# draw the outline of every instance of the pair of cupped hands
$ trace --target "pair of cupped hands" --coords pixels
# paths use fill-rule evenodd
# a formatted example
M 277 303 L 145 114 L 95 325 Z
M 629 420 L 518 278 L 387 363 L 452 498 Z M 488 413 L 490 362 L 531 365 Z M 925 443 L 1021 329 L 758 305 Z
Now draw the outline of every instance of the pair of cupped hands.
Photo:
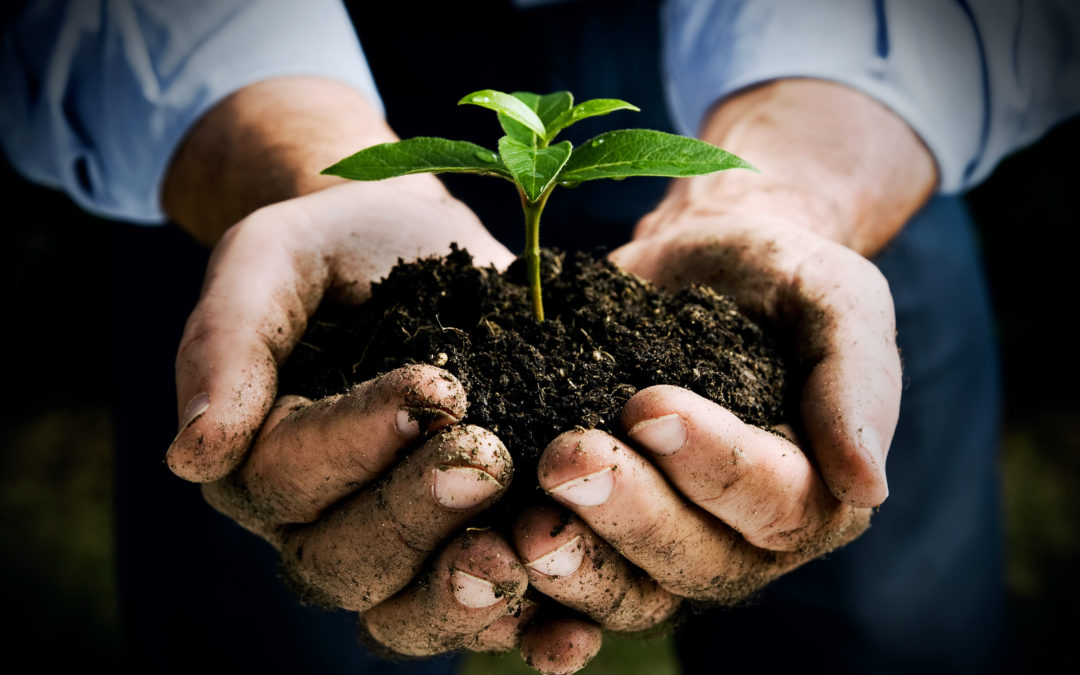
M 885 459 L 899 410 L 900 378 L 891 296 L 881 274 L 865 258 L 783 218 L 688 208 L 674 194 L 639 224 L 633 240 L 610 255 L 622 267 L 663 287 L 707 283 L 792 338 L 803 372 L 800 429 L 775 433 L 746 425 L 720 406 L 683 389 L 660 385 L 637 392 L 623 409 L 617 437 L 595 430 L 569 430 L 544 448 L 536 477 L 552 502 L 519 514 L 512 533 L 469 529 L 472 518 L 497 505 L 513 474 L 512 460 L 495 433 L 459 422 L 467 414 L 467 393 L 453 376 L 430 365 L 405 366 L 333 397 L 314 401 L 277 391 L 277 372 L 324 296 L 358 304 L 398 260 L 446 254 L 452 241 L 469 250 L 478 265 L 506 266 L 513 258 L 466 207 L 452 198 L 432 176 L 413 176 L 389 181 L 339 185 L 260 209 L 230 229 L 212 251 L 201 299 L 187 323 L 176 361 L 181 430 L 167 452 L 168 465 L 178 476 L 200 483 L 208 503 L 275 546 L 296 586 L 311 601 L 355 611 L 370 639 L 394 653 L 420 657 L 455 650 L 520 650 L 525 660 L 543 672 L 574 672 L 598 652 L 604 631 L 640 631 L 668 620 L 685 600 L 724 604 L 741 601 L 778 576 L 858 536 L 887 494 Z

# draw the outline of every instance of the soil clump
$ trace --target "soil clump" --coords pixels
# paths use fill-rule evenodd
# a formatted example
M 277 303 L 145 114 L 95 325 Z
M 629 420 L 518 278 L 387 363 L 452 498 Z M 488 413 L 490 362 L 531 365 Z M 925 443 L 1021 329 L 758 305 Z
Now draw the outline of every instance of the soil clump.
M 325 301 L 310 321 L 307 332 L 282 370 L 280 392 L 316 398 L 343 392 L 351 386 L 407 364 L 426 363 L 446 369 L 461 381 L 468 395 L 468 412 L 463 422 L 479 425 L 497 434 L 515 460 L 515 479 L 497 511 L 510 517 L 540 494 L 535 478 L 537 459 L 547 444 L 562 432 L 576 428 L 598 428 L 620 436 L 619 417 L 623 405 L 636 391 L 657 384 L 679 385 L 720 403 L 744 421 L 765 428 L 792 421 L 786 410 L 788 386 L 784 355 L 775 340 L 737 309 L 731 300 L 699 285 L 673 293 L 655 287 L 595 255 L 544 251 L 542 265 L 546 320 L 540 324 L 533 317 L 521 258 L 504 272 L 474 266 L 468 252 L 455 247 L 448 256 L 397 265 L 384 280 L 373 285 L 371 299 L 356 308 Z

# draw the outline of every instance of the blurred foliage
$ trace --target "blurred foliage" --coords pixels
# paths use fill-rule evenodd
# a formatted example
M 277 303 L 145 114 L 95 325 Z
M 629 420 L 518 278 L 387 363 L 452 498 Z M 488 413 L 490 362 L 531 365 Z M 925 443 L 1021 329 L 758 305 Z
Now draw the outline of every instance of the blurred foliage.
M 112 224 L 90 218 L 58 193 L 23 183 L 0 161 L 0 178 L 24 208 L 11 210 L 0 260 L 0 281 L 7 318 L 5 371 L 7 395 L 0 410 L 0 599 L 0 639 L 8 672 L 56 672 L 80 663 L 116 664 L 121 654 L 113 557 L 112 472 L 113 436 L 109 408 L 112 386 Z
M 64 408 L 45 411 L 3 433 L 4 454 L 0 457 L 0 548 L 4 552 L 0 570 L 0 595 L 3 599 L 3 639 L 7 672 L 48 672 L 69 668 L 77 663 L 113 664 L 119 661 L 120 651 L 112 539 L 113 526 L 110 505 L 112 490 L 112 436 L 107 409 L 89 407 L 79 410 Z
M 1080 626 L 1075 610 L 1080 604 L 1080 580 L 1075 573 L 1080 557 L 1080 486 L 1080 407 L 1075 398 L 1070 402 L 1049 403 L 1046 408 L 1014 419 L 1006 425 L 1002 456 L 1006 539 L 1008 543 L 1007 582 L 1019 659 L 1031 672 L 1050 671 L 1073 654 L 1073 637 Z
M 671 638 L 636 639 L 624 637 L 605 636 L 603 646 L 600 652 L 581 673 L 585 675 L 678 675 L 679 671 Z M 460 675 L 536 675 L 536 671 L 529 667 L 516 652 L 501 655 L 483 654 L 470 655 L 461 668 Z

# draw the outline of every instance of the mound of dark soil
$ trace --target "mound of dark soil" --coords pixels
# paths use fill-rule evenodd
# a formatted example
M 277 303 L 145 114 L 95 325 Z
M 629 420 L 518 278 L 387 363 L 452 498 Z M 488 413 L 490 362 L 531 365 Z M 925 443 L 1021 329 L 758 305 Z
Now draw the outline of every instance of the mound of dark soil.
M 620 408 L 637 390 L 656 384 L 680 385 L 718 402 L 747 422 L 766 428 L 789 419 L 785 412 L 786 373 L 778 346 L 728 299 L 704 287 L 693 287 L 674 294 L 655 288 L 604 260 L 586 254 L 566 255 L 544 251 L 544 298 L 547 320 L 539 324 L 532 316 L 522 261 L 518 260 L 505 273 L 473 266 L 469 253 L 455 248 L 448 256 L 399 265 L 373 289 L 372 297 L 359 308 L 324 303 L 310 322 L 307 333 L 283 369 L 280 391 L 315 398 L 342 392 L 354 384 L 409 363 L 429 363 L 444 368 L 459 378 L 468 393 L 469 409 L 463 421 L 485 427 L 498 435 L 515 459 L 515 481 L 501 503 L 503 513 L 517 513 L 520 501 L 536 494 L 535 464 L 544 447 L 561 432 L 577 427 L 601 429 L 618 434 Z

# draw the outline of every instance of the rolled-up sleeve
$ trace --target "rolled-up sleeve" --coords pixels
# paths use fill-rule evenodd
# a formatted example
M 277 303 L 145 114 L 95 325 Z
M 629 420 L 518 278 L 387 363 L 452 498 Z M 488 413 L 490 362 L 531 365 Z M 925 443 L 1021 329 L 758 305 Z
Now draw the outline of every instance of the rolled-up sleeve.
M 962 191 L 984 179 L 1005 155 L 1037 139 L 1053 125 L 1080 110 L 1080 4 L 1072 0 L 790 0 L 668 0 L 663 12 L 664 62 L 668 98 L 673 117 L 682 133 L 697 134 L 711 106 L 740 89 L 780 78 L 809 77 L 839 82 L 866 93 L 897 113 L 921 137 L 939 165 L 942 192 Z
M 0 141 L 15 168 L 32 180 L 66 191 L 80 206 L 99 215 L 141 223 L 162 223 L 165 219 L 160 203 L 160 188 L 173 152 L 191 125 L 216 102 L 245 86 L 268 78 L 291 75 L 321 76 L 348 83 L 381 107 L 376 90 L 347 13 L 337 0 L 35 0 L 7 27 L 0 49 Z

